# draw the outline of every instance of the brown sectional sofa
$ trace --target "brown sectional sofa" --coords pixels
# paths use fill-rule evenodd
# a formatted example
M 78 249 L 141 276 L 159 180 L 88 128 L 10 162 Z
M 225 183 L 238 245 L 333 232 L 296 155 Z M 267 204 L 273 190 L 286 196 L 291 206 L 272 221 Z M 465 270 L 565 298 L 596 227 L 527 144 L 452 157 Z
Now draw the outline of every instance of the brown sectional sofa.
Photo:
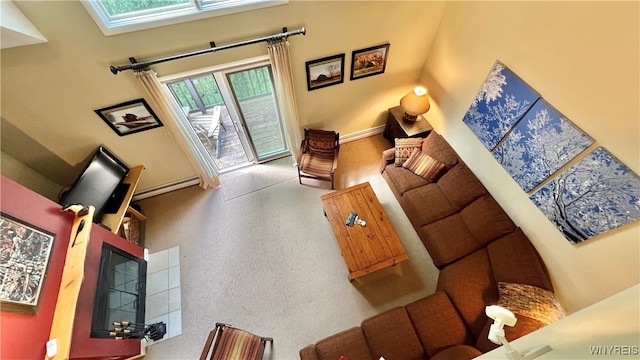
M 365 320 L 359 326 L 341 332 L 301 349 L 300 356 L 302 360 L 338 360 L 342 355 L 350 360 L 405 359 L 470 359 L 497 347 L 486 338 L 491 321 L 485 314 L 485 306 L 503 302 L 508 293 L 503 290 L 506 284 L 526 284 L 548 292 L 553 290 L 548 274 L 540 257 L 524 233 L 516 226 L 450 146 L 439 134 L 433 132 L 421 143 L 421 151 L 447 166 L 445 172 L 432 183 L 401 166 L 394 165 L 394 148 L 383 152 L 382 174 L 400 203 L 440 272 L 436 293 L 404 306 L 394 308 Z M 512 340 L 546 325 L 536 317 L 518 315 L 518 321 L 515 327 L 505 327 L 507 339 Z

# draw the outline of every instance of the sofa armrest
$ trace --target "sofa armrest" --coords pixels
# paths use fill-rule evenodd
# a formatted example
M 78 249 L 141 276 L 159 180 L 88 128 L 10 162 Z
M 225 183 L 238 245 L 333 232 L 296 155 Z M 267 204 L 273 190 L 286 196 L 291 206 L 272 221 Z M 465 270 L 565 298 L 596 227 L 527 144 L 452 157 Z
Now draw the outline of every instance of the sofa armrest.
M 380 167 L 380 173 L 382 173 L 387 165 L 392 164 L 395 160 L 395 148 L 389 148 L 391 149 L 387 149 L 382 152 L 382 157 Z
M 307 346 L 299 351 L 300 359 L 303 360 L 318 360 L 318 356 L 317 356 L 315 348 L 315 344 L 312 344 Z
M 299 354 L 302 360 L 336 360 L 343 356 L 351 360 L 373 360 L 364 333 L 360 327 L 354 327 L 328 337 L 319 341 L 300 350 Z

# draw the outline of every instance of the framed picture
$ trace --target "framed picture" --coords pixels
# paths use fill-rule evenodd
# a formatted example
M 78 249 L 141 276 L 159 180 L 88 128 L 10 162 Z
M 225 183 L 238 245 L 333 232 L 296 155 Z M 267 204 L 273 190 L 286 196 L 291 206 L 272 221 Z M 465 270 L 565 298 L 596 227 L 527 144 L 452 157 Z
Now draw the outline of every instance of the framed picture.
M 123 136 L 142 131 L 163 126 L 161 122 L 145 100 L 143 99 L 137 99 L 116 105 L 96 110 L 95 111 L 119 136 Z
M 354 51 L 352 52 L 351 73 L 350 79 L 352 80 L 384 73 L 386 65 L 390 44 L 386 44 L 376 46 Z
M 309 91 L 324 87 L 338 84 L 343 82 L 344 78 L 344 65 L 345 53 L 319 59 L 306 62 L 307 85 Z
M 0 213 L 0 229 L 1 233 L 0 256 L 0 300 L 2 311 L 6 311 L 33 314 L 37 313 L 39 299 L 41 294 L 55 235 L 33 226 L 4 213 Z

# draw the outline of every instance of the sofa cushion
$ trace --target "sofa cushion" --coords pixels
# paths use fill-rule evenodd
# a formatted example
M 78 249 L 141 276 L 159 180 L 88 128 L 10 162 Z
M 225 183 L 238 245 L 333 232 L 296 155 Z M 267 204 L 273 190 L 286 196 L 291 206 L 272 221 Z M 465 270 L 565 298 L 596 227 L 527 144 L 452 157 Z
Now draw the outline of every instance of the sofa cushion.
M 472 343 L 468 333 L 459 315 L 446 294 L 441 291 L 437 291 L 436 293 L 409 304 L 405 307 L 420 340 L 425 350 L 430 357 L 447 348 L 452 346 Z
M 429 253 L 436 267 L 441 268 L 481 248 L 481 244 L 477 241 L 475 236 L 467 227 L 460 213 L 454 213 L 454 214 L 421 227 L 418 231 L 419 236 Z
M 493 240 L 510 233 L 515 229 L 515 225 L 504 211 L 491 195 L 487 193 L 474 201 L 463 209 L 460 214 L 469 230 L 480 244 L 485 245 Z
M 428 184 L 405 192 L 402 197 L 402 201 L 405 212 L 416 229 L 422 226 L 443 218 L 452 214 L 457 211 L 444 195 L 437 184 Z
M 395 166 L 402 166 L 406 160 L 410 158 L 414 151 L 421 149 L 422 143 L 424 139 L 420 138 L 395 138 L 395 158 L 394 162 Z
M 361 327 L 364 333 L 372 355 L 376 359 L 383 357 L 387 359 L 396 359 L 417 360 L 425 358 L 424 351 L 408 315 L 404 307 L 397 307 L 390 310 L 367 319 L 361 323 Z
M 417 175 L 423 178 L 429 182 L 433 182 L 442 175 L 445 169 L 445 164 L 435 159 L 421 151 L 414 151 L 410 157 L 401 166 L 405 168 Z
M 406 191 L 420 187 L 429 184 L 430 182 L 406 169 L 402 167 L 397 167 L 390 165 L 384 169 L 383 175 L 388 182 L 391 188 L 394 189 L 398 196 L 402 196 Z
M 487 193 L 487 191 L 483 185 L 464 163 L 458 163 L 458 164 L 446 172 L 438 181 L 438 185 L 444 194 L 456 209 L 461 209 L 479 197 Z
M 494 276 L 497 282 L 506 282 L 526 284 L 552 291 L 552 285 L 543 263 L 539 255 L 529 240 L 520 228 L 516 228 L 513 232 L 503 237 L 492 242 L 487 248 Z
M 354 360 L 368 360 L 372 359 L 371 354 L 362 330 L 360 327 L 354 327 L 331 336 L 319 341 L 314 345 L 318 360 L 335 360 L 342 356 Z
M 486 248 L 483 248 L 449 265 L 440 271 L 437 289 L 446 292 L 471 334 L 473 338 L 477 338 L 486 323 L 485 306 L 491 304 L 495 304 L 498 300 L 498 293 L 497 284 L 493 277 Z
M 449 360 L 453 359 L 458 360 L 464 360 L 473 359 L 483 354 L 482 352 L 475 348 L 471 346 L 465 345 L 459 345 L 453 347 L 447 348 L 431 358 L 431 360 Z
M 434 131 L 432 131 L 425 139 L 422 145 L 422 151 L 430 156 L 435 159 L 445 164 L 449 168 L 454 166 L 458 161 L 458 157 L 453 149 L 442 136 Z

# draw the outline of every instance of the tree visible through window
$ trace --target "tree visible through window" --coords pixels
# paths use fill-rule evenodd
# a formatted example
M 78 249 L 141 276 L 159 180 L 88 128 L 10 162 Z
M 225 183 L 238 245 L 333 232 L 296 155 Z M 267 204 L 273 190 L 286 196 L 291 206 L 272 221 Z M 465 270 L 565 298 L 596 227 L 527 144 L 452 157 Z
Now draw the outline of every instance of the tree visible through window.
M 130 13 L 143 10 L 157 9 L 183 4 L 189 4 L 191 0 L 100 0 L 106 11 L 112 16 Z
M 227 14 L 235 12 L 251 10 L 263 7 L 286 4 L 289 0 L 86 0 L 81 2 L 94 19 L 105 35 L 110 35 L 188 21 L 205 17 Z

